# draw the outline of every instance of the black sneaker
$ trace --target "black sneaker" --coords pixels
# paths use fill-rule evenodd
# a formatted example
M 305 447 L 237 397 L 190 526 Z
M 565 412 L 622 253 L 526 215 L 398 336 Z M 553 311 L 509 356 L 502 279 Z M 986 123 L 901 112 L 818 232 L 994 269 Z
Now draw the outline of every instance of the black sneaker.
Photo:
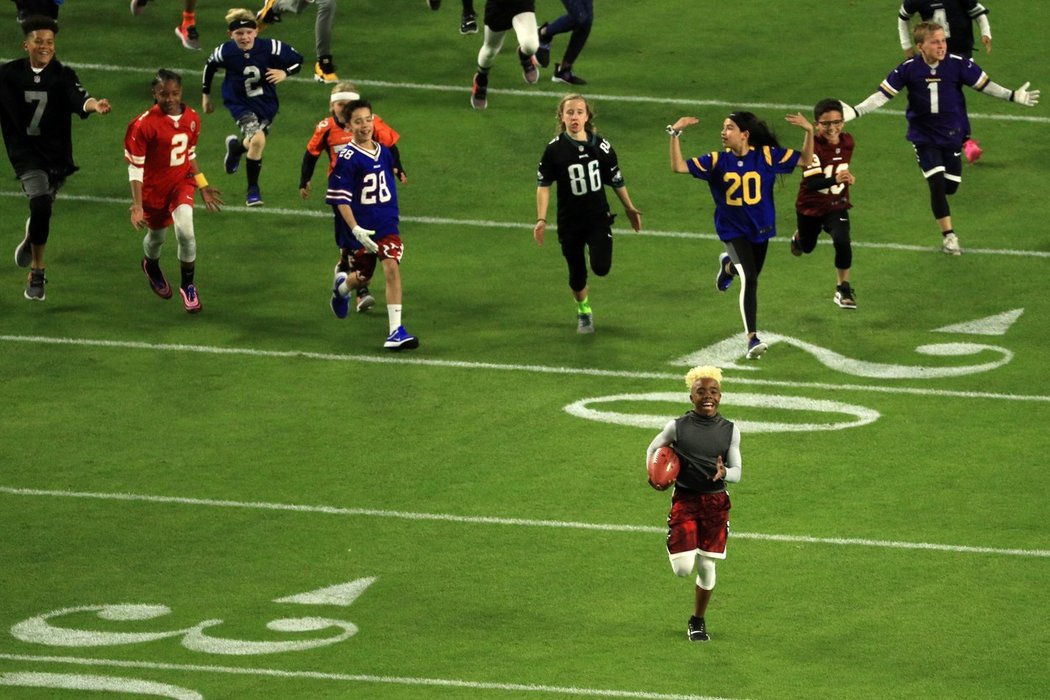
M 461 19 L 460 32 L 461 35 L 476 34 L 479 30 L 475 13 L 468 13 L 462 15 Z
M 244 153 L 243 146 L 239 137 L 235 135 L 226 136 L 225 143 L 226 147 L 224 161 L 224 169 L 227 174 L 235 174 L 239 168 L 241 157 Z
M 474 74 L 473 85 L 471 97 L 471 104 L 474 109 L 482 110 L 487 108 L 487 91 L 488 75 L 479 71 Z
M 706 631 L 705 621 L 703 617 L 691 616 L 687 626 L 687 636 L 690 641 L 694 641 L 705 642 L 710 640 L 710 637 Z
M 847 281 L 836 287 L 836 291 L 833 300 L 835 304 L 844 309 L 856 309 L 855 292 Z
M 796 232 L 790 240 L 790 250 L 793 256 L 799 257 L 803 255 L 803 252 L 798 232 Z
M 42 301 L 46 298 L 44 286 L 46 281 L 43 269 L 38 269 L 32 268 L 27 281 L 27 285 L 24 294 L 25 298 L 29 300 Z
M 535 54 L 535 58 L 540 66 L 545 68 L 549 66 L 550 50 L 550 41 L 544 42 L 541 37 L 538 48 Z M 539 34 L 542 37 L 543 28 L 548 27 L 547 23 L 541 26 Z
M 724 292 L 728 290 L 732 283 L 733 279 L 733 275 L 726 271 L 726 265 L 731 261 L 730 256 L 726 253 L 721 253 L 719 257 L 719 268 L 716 277 L 716 289 L 720 292 Z
M 573 73 L 571 69 L 561 70 L 560 64 L 555 64 L 555 68 L 552 77 L 552 82 L 560 82 L 572 85 L 586 85 L 587 81 Z
M 441 0 L 427 0 L 427 5 L 432 11 L 436 11 L 440 9 L 441 4 Z

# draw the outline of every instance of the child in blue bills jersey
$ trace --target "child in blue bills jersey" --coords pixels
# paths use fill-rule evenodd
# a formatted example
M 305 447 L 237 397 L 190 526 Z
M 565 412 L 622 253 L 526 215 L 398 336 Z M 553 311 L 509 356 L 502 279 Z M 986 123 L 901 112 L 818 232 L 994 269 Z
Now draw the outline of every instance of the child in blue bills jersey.
M 419 339 L 408 333 L 402 324 L 402 294 L 400 263 L 404 250 L 399 231 L 399 211 L 396 188 L 395 160 L 390 150 L 374 140 L 374 119 L 371 105 L 367 100 L 353 99 L 345 105 L 341 119 L 352 130 L 353 138 L 339 154 L 329 178 L 326 202 L 333 207 L 336 243 L 342 249 L 350 251 L 351 268 L 348 273 L 337 269 L 333 283 L 331 306 L 337 318 L 345 318 L 348 313 L 351 290 L 367 285 L 374 273 L 377 261 L 381 261 L 385 282 L 385 292 L 390 332 L 383 346 L 394 351 L 418 348 Z
M 727 291 L 734 277 L 741 277 L 740 307 L 747 341 L 747 359 L 758 359 L 768 348 L 757 336 L 757 296 L 758 278 L 764 264 L 769 240 L 776 235 L 773 188 L 778 176 L 792 172 L 797 167 L 805 167 L 811 162 L 814 151 L 814 128 L 802 114 L 788 115 L 784 119 L 806 131 L 802 152 L 782 147 L 769 127 L 752 112 L 732 112 L 723 122 L 721 133 L 723 151 L 704 154 L 686 161 L 682 155 L 679 137 L 684 129 L 699 122 L 696 117 L 683 117 L 665 128 L 670 135 L 670 159 L 672 171 L 706 181 L 715 204 L 714 219 L 715 230 L 727 250 L 720 255 L 715 287 L 721 292 Z
M 226 70 L 221 90 L 224 104 L 240 128 L 242 137 L 231 135 L 226 138 L 225 171 L 231 175 L 239 169 L 241 156 L 246 154 L 247 193 L 246 205 L 250 207 L 263 205 L 258 182 L 267 135 L 279 108 L 276 85 L 302 68 L 303 56 L 292 47 L 275 39 L 257 39 L 257 25 L 254 13 L 246 9 L 231 9 L 226 16 L 230 40 L 217 47 L 208 58 L 204 70 L 202 90 L 202 108 L 205 113 L 212 113 L 214 109 L 210 96 L 212 81 L 219 68 Z
M 1038 103 L 1040 91 L 1030 90 L 1027 82 L 1016 90 L 1010 90 L 993 82 L 981 68 L 971 60 L 947 54 L 947 43 L 943 26 L 933 22 L 921 22 L 914 27 L 914 38 L 920 57 L 908 59 L 895 68 L 880 85 L 879 89 L 855 108 L 843 103 L 842 110 L 845 122 L 881 107 L 902 90 L 907 89 L 908 99 L 906 117 L 908 125 L 907 138 L 913 145 L 919 166 L 930 190 L 932 211 L 942 235 L 942 251 L 950 255 L 960 255 L 962 251 L 953 227 L 948 198 L 956 192 L 961 182 L 961 158 L 964 140 L 971 132 L 962 89 L 965 85 L 985 94 L 1031 107 Z

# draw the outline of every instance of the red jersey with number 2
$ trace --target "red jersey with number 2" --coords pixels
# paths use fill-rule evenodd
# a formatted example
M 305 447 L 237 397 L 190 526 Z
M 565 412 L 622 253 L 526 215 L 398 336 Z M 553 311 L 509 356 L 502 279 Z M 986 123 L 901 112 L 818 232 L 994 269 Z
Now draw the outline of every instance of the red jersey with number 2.
M 184 104 L 184 113 L 174 118 L 164 114 L 158 106 L 154 106 L 130 122 L 125 137 L 125 159 L 130 165 L 143 169 L 143 204 L 145 209 L 161 209 L 165 207 L 172 193 L 187 186 L 195 187 L 191 170 L 191 163 L 196 157 L 195 150 L 200 132 L 201 121 L 197 112 Z

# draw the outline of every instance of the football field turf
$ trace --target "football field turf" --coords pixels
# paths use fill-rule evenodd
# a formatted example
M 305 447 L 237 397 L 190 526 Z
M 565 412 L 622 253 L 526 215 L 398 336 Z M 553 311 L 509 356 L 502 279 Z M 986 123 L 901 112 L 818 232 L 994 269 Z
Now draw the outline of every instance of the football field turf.
M 493 70 L 488 110 L 470 110 L 469 83 L 481 37 L 458 35 L 458 3 L 344 1 L 339 9 L 335 62 L 402 137 L 405 324 L 422 342 L 414 353 L 389 354 L 381 280 L 374 310 L 337 321 L 328 306 L 335 251 L 319 167 L 310 201 L 298 199 L 299 160 L 315 123 L 326 115 L 328 88 L 301 76 L 279 86 L 282 105 L 264 156 L 262 208 L 245 208 L 242 177 L 222 174 L 222 142 L 234 125 L 223 108 L 203 117 L 199 164 L 229 205 L 219 215 L 195 210 L 201 315 L 152 295 L 140 270 L 141 234 L 131 230 L 122 140 L 127 122 L 150 105 L 149 79 L 160 65 L 183 72 L 187 104 L 196 107 L 205 52 L 223 40 L 223 5 L 198 3 L 203 52 L 186 52 L 173 36 L 178 3 L 159 0 L 134 19 L 123 2 L 72 0 L 63 6 L 57 53 L 114 112 L 73 125 L 77 172 L 58 195 L 49 246 L 47 301 L 23 300 L 24 273 L 6 257 L 0 292 L 0 697 L 345 698 L 1024 698 L 1050 695 L 1048 498 L 1050 200 L 1044 187 L 1050 155 L 1050 102 L 1028 109 L 969 92 L 973 131 L 986 151 L 950 202 L 964 255 L 942 255 L 925 188 L 904 135 L 904 95 L 847 127 L 857 140 L 852 169 L 855 312 L 835 307 L 832 250 L 826 236 L 811 257 L 789 254 L 797 173 L 776 190 L 779 229 L 762 276 L 758 329 L 771 348 L 759 362 L 745 362 L 735 286 L 723 296 L 713 286 L 719 244 L 704 184 L 670 174 L 664 125 L 687 113 L 701 118 L 681 139 L 686 157 L 717 149 L 720 123 L 730 109 L 750 108 L 773 124 L 785 145 L 800 146 L 801 133 L 781 118 L 828 95 L 859 103 L 899 61 L 893 2 L 599 3 L 593 34 L 577 65 L 646 227 L 636 235 L 618 218 L 612 274 L 590 281 L 597 333 L 578 336 L 562 258 L 552 234 L 539 250 L 532 239 L 536 169 L 566 85 L 522 82 L 509 39 Z M 673 576 L 663 546 L 669 497 L 645 485 L 644 448 L 665 421 L 689 409 L 683 372 L 702 361 L 724 365 L 722 414 L 742 425 L 743 481 L 733 486 L 732 534 L 707 616 L 710 643 L 685 640 L 694 582 Z M 1050 20 L 1045 3 L 992 0 L 993 53 L 976 59 L 1004 87 L 1050 88 L 1050 49 L 1039 34 Z M 24 227 L 25 201 L 11 177 L 0 183 L 0 252 L 9 257 Z M 313 10 L 278 24 L 275 34 L 312 58 Z M 1 25 L 4 60 L 19 56 L 20 32 L 8 16 Z M 173 236 L 162 259 L 170 280 L 176 276 Z M 562 9 L 556 0 L 537 0 L 541 21 Z

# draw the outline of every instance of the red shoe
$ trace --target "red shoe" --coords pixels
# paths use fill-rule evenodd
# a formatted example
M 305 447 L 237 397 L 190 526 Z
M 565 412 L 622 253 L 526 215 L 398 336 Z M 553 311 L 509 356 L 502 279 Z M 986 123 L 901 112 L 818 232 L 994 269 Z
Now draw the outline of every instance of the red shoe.
M 983 149 L 980 148 L 978 140 L 969 139 L 964 143 L 963 150 L 967 161 L 971 164 L 975 163 L 983 155 Z

